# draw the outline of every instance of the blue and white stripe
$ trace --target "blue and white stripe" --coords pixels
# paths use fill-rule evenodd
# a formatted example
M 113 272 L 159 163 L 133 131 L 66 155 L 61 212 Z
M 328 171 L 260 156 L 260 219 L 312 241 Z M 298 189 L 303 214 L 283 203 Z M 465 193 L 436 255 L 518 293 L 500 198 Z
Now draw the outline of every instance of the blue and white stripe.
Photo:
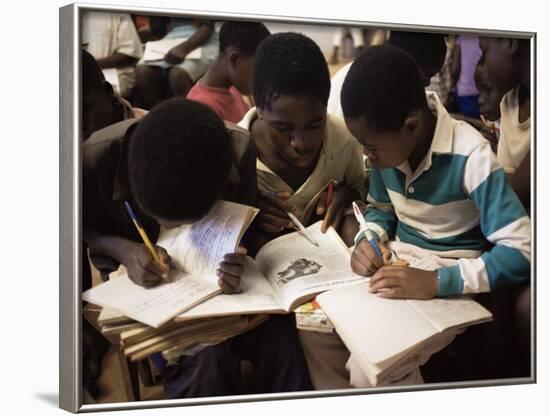
M 373 168 L 370 183 L 366 216 L 369 227 L 376 233 L 382 242 L 393 238 L 436 252 L 442 257 L 453 257 L 459 252 L 461 257 L 456 265 L 438 269 L 439 283 L 438 296 L 466 293 L 486 292 L 501 286 L 517 283 L 529 278 L 531 253 L 530 220 L 516 195 L 511 188 L 487 141 L 474 129 L 465 123 L 452 119 L 441 105 L 428 95 L 430 105 L 437 109 L 438 121 L 431 148 L 422 165 L 413 174 L 407 162 L 396 168 L 380 170 Z M 363 238 L 359 233 L 356 242 Z

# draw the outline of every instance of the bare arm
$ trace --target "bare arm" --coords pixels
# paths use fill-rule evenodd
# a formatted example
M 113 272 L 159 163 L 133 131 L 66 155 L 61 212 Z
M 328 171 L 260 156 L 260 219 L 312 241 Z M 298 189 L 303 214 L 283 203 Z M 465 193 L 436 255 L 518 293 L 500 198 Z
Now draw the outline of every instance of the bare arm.
M 188 53 L 201 46 L 205 44 L 212 34 L 213 30 L 210 26 L 204 25 L 200 25 L 197 31 L 182 44 L 178 45 L 180 46 L 185 45 L 184 50 Z
M 97 62 L 101 69 L 112 68 L 118 68 L 122 67 L 131 66 L 137 63 L 138 59 L 121 53 L 117 52 L 105 58 L 98 59 Z
M 460 47 L 457 43 L 453 49 L 451 60 L 451 74 L 452 80 L 456 83 L 460 76 L 461 68 L 461 54 Z
M 128 275 L 136 284 L 145 287 L 152 287 L 159 283 L 162 277 L 167 277 L 169 272 L 170 258 L 166 250 L 161 247 L 155 246 L 161 260 L 162 264 L 156 263 L 145 245 L 119 236 L 106 235 L 85 229 L 83 233 L 84 240 L 88 246 L 97 250 L 113 258 L 127 267 Z
M 164 59 L 167 62 L 171 64 L 178 64 L 184 61 L 185 57 L 192 51 L 197 48 L 205 44 L 212 34 L 213 28 L 206 25 L 201 25 L 197 31 L 185 41 L 171 49 L 165 56 Z
M 512 174 L 508 174 L 508 179 L 512 188 L 518 196 L 523 205 L 529 212 L 530 206 L 530 150 L 522 161 L 517 170 Z
M 93 248 L 113 258 L 122 264 L 126 264 L 126 253 L 137 243 L 128 239 L 116 236 L 109 236 L 93 231 L 84 229 L 83 232 L 83 238 L 89 247 Z

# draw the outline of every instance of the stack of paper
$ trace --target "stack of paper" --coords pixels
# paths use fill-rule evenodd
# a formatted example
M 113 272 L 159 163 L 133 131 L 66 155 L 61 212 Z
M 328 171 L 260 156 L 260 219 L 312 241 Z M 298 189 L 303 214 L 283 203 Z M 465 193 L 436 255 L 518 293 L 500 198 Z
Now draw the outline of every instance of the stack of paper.
M 138 361 L 154 353 L 161 352 L 169 359 L 174 358 L 194 348 L 217 344 L 253 328 L 267 319 L 267 315 L 240 316 L 236 315 L 216 318 L 204 318 L 181 322 L 177 322 L 173 319 L 157 327 L 152 327 L 136 321 L 111 308 L 102 308 L 96 322 L 91 323 L 98 327 L 104 335 L 109 336 L 111 342 L 118 343 L 125 355 L 133 361 Z M 92 305 L 88 304 L 87 309 L 97 309 Z M 87 313 L 87 317 L 92 315 Z

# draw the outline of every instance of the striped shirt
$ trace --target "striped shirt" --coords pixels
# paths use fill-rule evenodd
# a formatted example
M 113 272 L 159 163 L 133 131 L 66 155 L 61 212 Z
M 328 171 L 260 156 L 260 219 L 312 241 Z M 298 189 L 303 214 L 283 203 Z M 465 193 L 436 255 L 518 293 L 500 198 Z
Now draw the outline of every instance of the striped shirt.
M 438 118 L 431 147 L 416 171 L 412 171 L 407 161 L 398 167 L 380 170 L 373 167 L 367 199 L 369 203 L 365 216 L 370 229 L 375 232 L 381 243 L 393 238 L 432 251 L 439 256 L 459 259 L 455 266 L 438 268 L 439 287 L 438 296 L 467 293 L 487 292 L 501 286 L 522 282 L 529 277 L 531 248 L 530 221 L 521 203 L 512 189 L 488 142 L 470 124 L 452 119 L 433 93 L 427 93 L 428 104 Z M 356 244 L 365 236 L 360 232 L 356 238 Z

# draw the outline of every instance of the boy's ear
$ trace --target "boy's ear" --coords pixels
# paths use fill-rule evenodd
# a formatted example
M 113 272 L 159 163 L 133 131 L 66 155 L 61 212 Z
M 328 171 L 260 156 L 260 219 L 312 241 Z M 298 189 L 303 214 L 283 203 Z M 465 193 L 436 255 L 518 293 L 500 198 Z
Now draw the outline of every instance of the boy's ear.
M 230 47 L 229 47 L 226 52 L 228 59 L 229 65 L 233 68 L 235 68 L 238 64 L 240 60 L 240 56 L 239 52 L 236 48 Z
M 421 129 L 420 130 L 421 125 L 421 121 L 416 115 L 412 114 L 405 119 L 403 126 L 404 131 L 408 134 L 411 135 L 416 135 Z

